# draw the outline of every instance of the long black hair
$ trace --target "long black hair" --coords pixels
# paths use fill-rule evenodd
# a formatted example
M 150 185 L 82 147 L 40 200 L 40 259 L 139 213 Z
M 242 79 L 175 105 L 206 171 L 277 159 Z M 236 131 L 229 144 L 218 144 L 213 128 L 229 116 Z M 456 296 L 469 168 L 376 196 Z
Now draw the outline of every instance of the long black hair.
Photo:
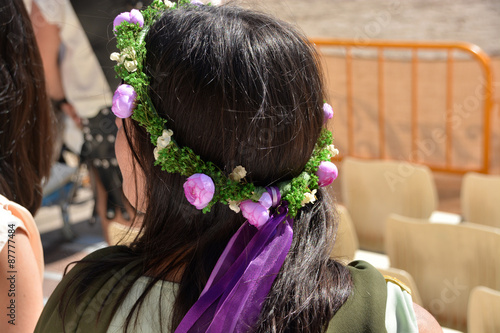
M 0 0 L 0 194 L 22 205 L 34 214 L 40 206 L 42 198 L 42 180 L 49 176 L 52 158 L 55 121 L 46 92 L 42 61 L 36 43 L 34 32 L 22 0 Z
M 268 185 L 297 176 L 308 161 L 323 125 L 323 85 L 316 51 L 306 38 L 287 24 L 263 14 L 228 6 L 215 7 L 201 6 L 166 12 L 151 28 L 146 38 L 147 57 L 145 67 L 151 81 L 149 93 L 157 112 L 168 121 L 168 127 L 173 130 L 175 139 L 180 146 L 189 146 L 203 159 L 215 163 L 229 174 L 239 164 L 248 171 L 247 180 L 259 185 Z M 245 220 L 222 204 L 216 204 L 208 214 L 201 213 L 186 201 L 183 190 L 184 176 L 167 173 L 154 166 L 153 147 L 146 131 L 132 120 L 126 119 L 124 126 L 136 165 L 146 180 L 145 196 L 147 203 L 143 218 L 140 235 L 131 245 L 128 260 L 140 258 L 141 273 L 152 277 L 149 287 L 159 280 L 179 277 L 179 290 L 173 307 L 172 332 L 199 296 L 216 262 L 230 238 Z M 292 247 L 265 303 L 260 317 L 254 328 L 255 332 L 320 332 L 325 330 L 329 321 L 350 294 L 351 282 L 347 268 L 329 258 L 335 226 L 330 204 L 323 191 L 319 191 L 316 202 L 301 209 L 295 220 Z M 88 275 L 109 269 L 111 265 L 123 265 L 123 261 L 89 264 Z M 126 324 L 130 325 L 135 311 L 144 299 L 144 293 L 132 309 Z

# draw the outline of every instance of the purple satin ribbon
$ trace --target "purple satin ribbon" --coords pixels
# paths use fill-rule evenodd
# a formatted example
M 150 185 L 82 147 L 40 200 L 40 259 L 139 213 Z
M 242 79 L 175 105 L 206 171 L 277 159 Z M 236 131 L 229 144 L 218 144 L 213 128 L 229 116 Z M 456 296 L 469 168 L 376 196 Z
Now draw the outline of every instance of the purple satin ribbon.
M 273 200 L 273 206 L 279 206 L 264 226 L 259 230 L 247 222 L 243 224 L 230 240 L 214 268 L 206 285 L 199 298 L 186 315 L 176 329 L 175 333 L 214 332 L 247 332 L 257 321 L 264 302 L 291 246 L 293 233 L 292 227 L 293 219 L 287 216 L 288 208 L 281 200 L 278 188 L 273 187 L 267 189 Z

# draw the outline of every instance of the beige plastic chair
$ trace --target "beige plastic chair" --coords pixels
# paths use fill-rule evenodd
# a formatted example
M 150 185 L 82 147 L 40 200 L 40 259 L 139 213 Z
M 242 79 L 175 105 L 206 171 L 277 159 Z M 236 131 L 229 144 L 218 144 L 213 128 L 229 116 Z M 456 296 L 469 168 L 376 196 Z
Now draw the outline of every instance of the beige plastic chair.
M 359 241 L 360 248 L 383 253 L 384 247 L 385 222 L 391 213 L 396 213 L 405 216 L 428 219 L 437 207 L 437 191 L 431 171 L 428 167 L 399 161 L 363 160 L 346 157 L 343 161 L 342 169 L 340 175 L 342 199 L 344 204 L 349 212 L 355 227 Z
M 462 182 L 461 193 L 461 208 L 463 216 L 466 221 L 490 226 L 500 228 L 500 176 L 494 175 L 486 175 L 472 172 L 464 175 Z
M 130 227 L 114 221 L 111 221 L 108 226 L 108 234 L 110 242 L 110 245 L 124 245 L 129 246 L 136 237 L 140 229 Z
M 471 291 L 468 307 L 468 333 L 500 333 L 500 291 L 481 286 L 480 287 L 476 287 Z
M 423 306 L 422 300 L 419 293 L 418 288 L 413 278 L 407 271 L 400 269 L 391 267 L 387 268 L 382 268 L 376 267 L 386 278 L 390 277 L 394 278 L 398 280 L 410 289 L 413 302 L 421 306 Z
M 413 277 L 418 287 L 424 307 L 432 313 L 442 326 L 464 331 L 467 327 L 467 307 L 470 291 L 475 287 L 480 285 L 495 289 L 500 291 L 500 229 L 469 223 L 464 223 L 456 225 L 433 223 L 392 214 L 387 220 L 386 233 L 386 249 L 392 266 L 405 270 Z
M 355 253 L 358 249 L 358 241 L 355 229 L 348 211 L 345 207 L 341 205 L 337 205 L 336 209 L 338 216 L 338 227 L 335 240 L 334 247 L 330 255 L 333 258 L 344 263 L 348 263 L 354 259 Z

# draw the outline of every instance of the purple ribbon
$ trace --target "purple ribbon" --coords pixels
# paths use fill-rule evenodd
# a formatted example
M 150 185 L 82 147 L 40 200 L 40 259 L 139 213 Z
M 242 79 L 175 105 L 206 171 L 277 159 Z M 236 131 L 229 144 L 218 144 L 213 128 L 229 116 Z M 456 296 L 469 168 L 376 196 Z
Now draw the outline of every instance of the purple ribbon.
M 293 232 L 292 228 L 293 218 L 287 217 L 288 209 L 286 203 L 280 202 L 281 198 L 278 188 L 267 188 L 273 199 L 273 207 L 278 206 L 273 214 L 264 226 L 259 230 L 247 222 L 243 224 L 230 240 L 214 268 L 204 289 L 199 298 L 188 312 L 176 329 L 175 333 L 213 332 L 247 332 L 257 321 L 264 302 L 291 246 Z

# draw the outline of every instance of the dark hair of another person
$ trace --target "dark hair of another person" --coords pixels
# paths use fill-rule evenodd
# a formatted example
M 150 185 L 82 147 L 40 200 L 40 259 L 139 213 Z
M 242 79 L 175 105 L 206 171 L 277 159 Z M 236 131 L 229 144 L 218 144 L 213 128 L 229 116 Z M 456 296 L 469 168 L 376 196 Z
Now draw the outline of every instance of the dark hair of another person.
M 324 95 L 317 54 L 305 37 L 286 24 L 262 14 L 227 6 L 203 7 L 170 11 L 151 27 L 146 39 L 147 54 L 146 69 L 151 79 L 150 96 L 159 114 L 166 119 L 179 145 L 190 147 L 205 160 L 214 162 L 228 174 L 238 165 L 244 166 L 248 172 L 247 179 L 257 185 L 268 185 L 297 176 L 309 159 L 323 124 L 322 108 Z M 139 258 L 142 273 L 155 277 L 149 285 L 180 272 L 182 277 L 173 312 L 172 332 L 198 298 L 216 262 L 231 237 L 244 222 L 244 217 L 217 203 L 208 214 L 201 213 L 186 201 L 183 190 L 184 177 L 162 171 L 158 166 L 154 166 L 153 147 L 145 130 L 135 122 L 127 119 L 124 125 L 137 166 L 145 174 L 148 205 L 144 215 L 141 234 L 132 244 L 128 256 L 116 260 L 89 264 L 79 294 L 96 274 Z M 328 323 L 350 294 L 352 282 L 347 268 L 329 258 L 335 226 L 325 193 L 319 190 L 315 204 L 304 207 L 295 219 L 292 247 L 265 303 L 254 332 L 325 332 Z M 132 313 L 143 303 L 144 293 L 128 315 L 127 326 L 133 324 Z M 60 312 L 68 311 L 61 302 Z
M 0 194 L 28 209 L 33 215 L 39 207 L 42 199 L 42 180 L 50 174 L 53 146 L 53 124 L 54 120 L 46 92 L 42 62 L 37 46 L 31 23 L 22 0 L 0 0 Z

